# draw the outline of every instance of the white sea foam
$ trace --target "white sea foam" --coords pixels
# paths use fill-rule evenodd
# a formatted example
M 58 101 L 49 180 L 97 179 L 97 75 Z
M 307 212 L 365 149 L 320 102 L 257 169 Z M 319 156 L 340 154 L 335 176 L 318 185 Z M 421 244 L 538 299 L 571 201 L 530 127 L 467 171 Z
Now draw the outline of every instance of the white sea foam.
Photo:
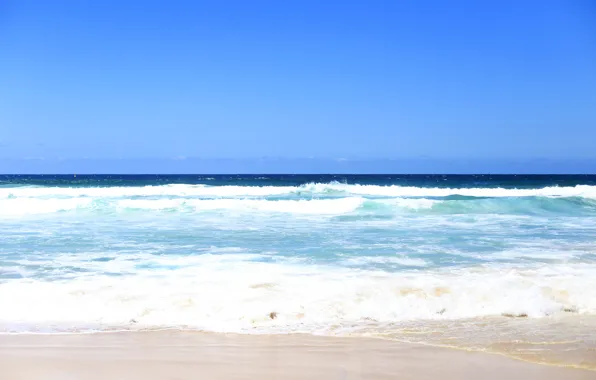
M 443 197 L 456 195 L 474 197 L 525 197 L 532 196 L 555 197 L 581 197 L 596 198 L 596 186 L 580 185 L 573 187 L 548 187 L 537 189 L 515 189 L 493 188 L 427 188 L 398 186 L 394 185 L 390 186 L 362 185 L 328 185 L 332 188 L 337 186 L 338 190 L 343 189 L 352 194 L 394 197 Z
M 571 259 L 578 258 L 587 253 L 587 252 L 571 250 L 553 249 L 545 248 L 541 250 L 534 248 L 525 248 L 521 247 L 511 250 L 501 251 L 494 253 L 490 256 L 490 260 L 497 259 L 517 259 L 519 258 L 545 260 L 560 261 L 567 261 Z
M 428 266 L 428 262 L 420 258 L 416 258 L 404 256 L 358 256 L 356 257 L 351 257 L 344 260 L 344 263 L 350 266 L 360 266 L 370 264 L 393 264 L 406 267 L 424 267 Z
M 154 195 L 156 188 L 152 188 L 151 196 L 140 196 L 142 188 L 119 188 L 127 190 L 125 196 L 114 187 L 100 197 L 101 191 L 94 195 L 93 191 L 106 189 L 85 189 L 72 193 L 73 197 L 68 197 L 64 194 L 44 194 L 33 197 L 31 192 L 26 196 L 17 196 L 13 194 L 8 198 L 0 199 L 0 216 L 10 215 L 15 216 L 79 210 L 102 210 L 115 211 L 138 210 L 151 210 L 156 211 L 165 210 L 195 212 L 218 210 L 226 210 L 246 212 L 273 212 L 299 214 L 339 215 L 350 213 L 367 206 L 381 205 L 389 209 L 419 211 L 429 210 L 442 203 L 449 207 L 436 210 L 448 213 L 484 213 L 491 214 L 505 212 L 528 212 L 545 207 L 547 211 L 549 206 L 538 203 L 504 204 L 498 199 L 482 200 L 474 203 L 463 200 L 441 200 L 437 193 L 425 195 L 429 197 L 436 197 L 440 199 L 409 198 L 407 194 L 413 195 L 415 192 L 402 191 L 402 195 L 398 196 L 378 198 L 381 187 L 377 186 L 377 195 L 365 195 L 364 191 L 357 192 L 358 187 L 351 187 L 353 194 L 337 197 L 297 199 L 293 198 L 229 197 L 204 198 L 199 196 L 189 197 L 180 195 Z M 513 194 L 512 191 L 526 191 L 524 190 L 502 190 L 506 193 L 495 192 L 492 196 L 504 197 Z M 28 189 L 32 190 L 50 190 L 58 192 L 73 189 L 52 189 Z M 440 189 L 446 197 L 448 191 L 458 192 L 454 189 Z M 544 194 L 554 196 L 555 192 L 542 189 Z M 472 191 L 473 189 L 464 189 L 470 194 L 482 195 Z M 159 191 L 164 191 L 168 187 L 164 187 Z M 582 192 L 586 197 L 589 192 Z M 390 193 L 385 188 L 384 193 Z
M 185 209 L 194 211 L 227 210 L 248 211 L 271 212 L 302 214 L 320 214 L 325 215 L 342 214 L 351 212 L 355 210 L 363 204 L 364 200 L 360 198 L 352 197 L 348 198 L 314 200 L 272 200 L 250 199 L 169 199 L 147 200 L 121 200 L 116 202 L 116 207 L 120 209 L 146 209 L 155 210 L 178 209 Z
M 270 212 L 279 212 L 299 214 L 342 214 L 352 212 L 362 205 L 364 200 L 360 198 L 342 198 L 338 199 L 312 200 L 244 200 L 232 199 L 210 200 L 191 200 L 186 203 L 193 206 L 197 211 L 206 210 L 231 209 L 240 210 L 250 210 Z
M 102 197 L 100 198 L 143 196 L 216 197 L 232 198 L 237 197 L 261 197 L 291 195 L 319 195 L 339 193 L 345 195 L 392 197 L 442 197 L 456 195 L 475 197 L 525 197 L 532 196 L 555 197 L 575 197 L 596 198 L 596 186 L 580 185 L 572 187 L 548 187 L 536 189 L 473 188 L 435 188 L 396 186 L 360 185 L 352 185 L 337 183 L 313 183 L 300 186 L 226 186 L 184 185 L 180 184 L 172 185 L 136 187 L 95 187 L 75 188 L 53 187 L 34 187 L 0 188 L 0 198 L 19 197 L 33 198 L 38 197 Z
M 55 212 L 73 210 L 79 208 L 84 208 L 90 206 L 92 199 L 80 198 L 54 199 L 38 199 L 16 198 L 14 199 L 0 199 L 0 215 L 17 215 L 40 214 L 54 213 Z
M 368 326 L 372 323 L 387 323 L 423 319 L 454 319 L 509 314 L 538 318 L 570 310 L 582 314 L 596 314 L 596 267 L 592 265 L 575 265 L 539 266 L 516 269 L 505 267 L 429 270 L 407 273 L 369 272 L 355 269 L 284 263 L 268 263 L 253 261 L 259 257 L 243 254 L 144 258 L 142 267 L 132 268 L 130 260 L 119 262 L 92 262 L 94 266 L 104 265 L 111 271 L 122 269 L 124 275 L 113 277 L 98 274 L 57 281 L 12 280 L 0 284 L 0 329 L 10 330 L 9 326 L 54 326 L 59 329 L 83 328 L 93 326 L 101 328 L 178 327 L 216 331 L 245 332 L 297 331 L 306 332 L 327 331 L 334 328 Z M 277 313 L 273 320 L 269 313 Z M 124 274 L 135 269 L 134 274 Z
M 388 205 L 393 206 L 404 208 L 417 210 L 424 209 L 429 209 L 442 201 L 420 198 L 395 198 L 393 199 L 389 199 L 377 200 L 377 202 Z

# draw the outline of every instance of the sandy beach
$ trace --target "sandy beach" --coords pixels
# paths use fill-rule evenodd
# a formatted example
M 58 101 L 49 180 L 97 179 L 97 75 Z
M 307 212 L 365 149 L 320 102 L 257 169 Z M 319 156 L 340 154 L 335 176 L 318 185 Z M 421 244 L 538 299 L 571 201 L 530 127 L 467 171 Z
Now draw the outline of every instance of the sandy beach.
M 188 379 L 416 379 L 477 379 L 479 375 L 484 379 L 596 379 L 596 372 L 527 363 L 500 356 L 380 340 L 357 338 L 333 338 L 298 335 L 273 335 L 263 336 L 233 335 L 165 331 L 161 332 L 143 332 L 64 335 L 0 335 L 0 367 L 2 380 L 74 379 L 81 380 L 108 379 L 137 380 Z

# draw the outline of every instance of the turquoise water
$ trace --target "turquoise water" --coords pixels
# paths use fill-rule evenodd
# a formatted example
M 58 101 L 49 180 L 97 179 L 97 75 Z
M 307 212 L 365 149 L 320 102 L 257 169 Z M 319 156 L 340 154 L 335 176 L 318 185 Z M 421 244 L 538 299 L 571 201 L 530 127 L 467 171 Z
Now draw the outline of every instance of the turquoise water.
M 340 335 L 364 335 L 506 353 L 531 360 L 594 367 L 596 347 L 592 331 L 596 309 L 596 176 L 82 176 L 0 176 L 0 330 L 6 333 L 27 332 L 75 332 L 175 328 L 206 331 L 268 334 L 295 332 Z

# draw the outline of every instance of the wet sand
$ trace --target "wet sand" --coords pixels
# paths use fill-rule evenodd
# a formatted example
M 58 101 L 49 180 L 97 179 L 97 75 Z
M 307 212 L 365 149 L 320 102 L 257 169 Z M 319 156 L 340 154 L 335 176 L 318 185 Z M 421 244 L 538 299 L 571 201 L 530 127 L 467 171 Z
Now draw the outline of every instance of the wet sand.
M 262 336 L 215 334 L 170 331 L 144 332 L 62 335 L 0 335 L 0 379 L 5 380 L 84 380 L 113 379 L 117 380 L 208 379 L 342 379 L 454 379 L 513 380 L 596 379 L 596 372 L 528 363 L 501 356 L 372 339 L 356 338 L 334 338 L 297 335 L 276 335 Z

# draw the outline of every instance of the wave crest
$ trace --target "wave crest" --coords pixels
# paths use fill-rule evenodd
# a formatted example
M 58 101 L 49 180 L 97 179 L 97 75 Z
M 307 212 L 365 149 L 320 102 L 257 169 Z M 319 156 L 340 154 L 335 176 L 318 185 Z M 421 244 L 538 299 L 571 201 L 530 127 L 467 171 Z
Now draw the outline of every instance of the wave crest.
M 113 198 L 166 196 L 173 197 L 221 197 L 225 198 L 246 197 L 264 197 L 287 196 L 303 197 L 314 196 L 334 196 L 399 197 L 425 197 L 440 198 L 453 196 L 480 197 L 575 197 L 596 199 L 596 186 L 580 185 L 569 187 L 548 187 L 532 189 L 484 188 L 431 188 L 421 187 L 365 185 L 333 183 L 312 183 L 299 186 L 227 186 L 183 185 L 179 184 L 156 186 L 130 187 L 81 187 L 77 188 L 61 187 L 17 187 L 0 189 L 0 199 L 14 198 L 65 197 L 76 197 Z
M 323 215 L 365 214 L 370 215 L 397 215 L 405 213 L 430 214 L 510 214 L 523 215 L 562 214 L 575 215 L 596 213 L 596 200 L 581 198 L 476 198 L 454 199 L 400 198 L 382 198 L 370 199 L 362 197 L 353 197 L 317 199 L 240 199 L 236 198 L 202 199 L 193 198 L 121 199 L 79 197 L 71 198 L 18 198 L 0 199 L 0 216 L 13 216 L 43 214 L 62 212 L 182 212 L 193 213 L 222 211 L 248 213 L 273 213 Z

